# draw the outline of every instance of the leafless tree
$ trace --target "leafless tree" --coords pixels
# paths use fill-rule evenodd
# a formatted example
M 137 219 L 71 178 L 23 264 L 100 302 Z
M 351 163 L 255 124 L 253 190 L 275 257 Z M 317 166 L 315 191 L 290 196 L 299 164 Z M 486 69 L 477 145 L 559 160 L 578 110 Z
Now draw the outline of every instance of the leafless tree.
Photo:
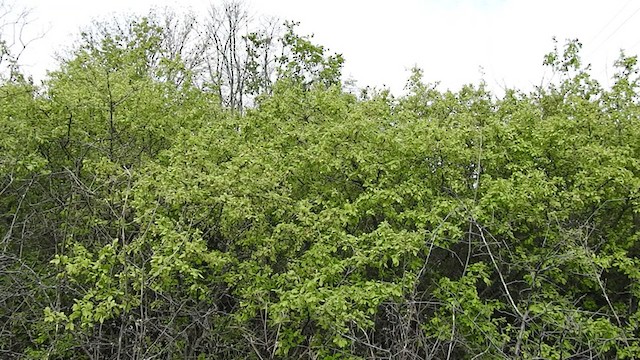
M 31 43 L 43 37 L 44 33 L 36 36 L 27 35 L 26 31 L 28 27 L 32 22 L 31 13 L 31 9 L 25 7 L 21 7 L 10 1 L 0 0 L 0 75 L 3 80 L 14 80 L 23 78 L 19 66 L 19 60 L 21 56 Z
M 220 8 L 212 4 L 206 24 L 208 42 L 211 46 L 211 51 L 207 54 L 209 58 L 207 65 L 210 83 L 217 92 L 224 105 L 232 109 L 241 111 L 243 107 L 243 90 L 247 79 L 246 56 L 242 45 L 244 34 L 248 33 L 248 25 L 250 18 L 247 10 L 243 8 L 239 2 L 226 2 Z
M 277 58 L 278 37 L 281 31 L 281 27 L 278 20 L 274 18 L 265 18 L 259 19 L 259 25 L 241 1 L 230 1 L 218 6 L 212 4 L 205 24 L 206 37 L 209 45 L 206 54 L 207 83 L 212 90 L 216 91 L 220 98 L 223 106 L 241 112 L 247 106 L 251 106 L 256 95 L 269 92 L 275 73 Z
M 162 49 L 164 58 L 180 62 L 184 67 L 181 72 L 179 68 L 173 73 L 169 74 L 169 81 L 179 84 L 186 80 L 186 76 L 193 75 L 195 81 L 199 82 L 199 76 L 202 72 L 206 63 L 205 56 L 207 49 L 207 44 L 204 32 L 202 28 L 202 21 L 193 11 L 179 12 L 170 8 L 162 8 L 164 9 L 152 11 L 151 17 L 156 25 L 162 29 Z

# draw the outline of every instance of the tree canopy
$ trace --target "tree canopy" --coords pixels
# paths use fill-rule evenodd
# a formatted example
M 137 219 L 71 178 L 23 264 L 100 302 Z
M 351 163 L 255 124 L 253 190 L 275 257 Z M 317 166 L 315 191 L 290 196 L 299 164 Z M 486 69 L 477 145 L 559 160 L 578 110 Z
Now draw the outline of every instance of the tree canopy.
M 412 69 L 404 95 L 395 96 L 385 90 L 347 91 L 340 77 L 343 58 L 296 31 L 296 22 L 254 30 L 245 25 L 246 14 L 237 2 L 212 9 L 206 33 L 192 32 L 197 23 L 168 12 L 96 24 L 38 87 L 11 62 L 12 75 L 0 80 L 0 357 L 39 359 L 245 359 L 498 359 L 639 358 L 640 346 L 640 82 L 637 58 L 621 52 L 610 89 L 599 85 L 580 60 L 580 42 L 571 39 L 542 58 L 557 80 L 528 93 L 514 88 L 497 98 L 483 82 L 452 91 L 422 81 L 422 69 Z

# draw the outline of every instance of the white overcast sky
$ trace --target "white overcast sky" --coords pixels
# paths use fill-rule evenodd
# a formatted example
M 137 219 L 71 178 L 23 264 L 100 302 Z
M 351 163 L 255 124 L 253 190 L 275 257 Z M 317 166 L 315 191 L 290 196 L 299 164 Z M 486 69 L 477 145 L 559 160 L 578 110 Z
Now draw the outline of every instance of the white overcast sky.
M 442 88 L 458 89 L 463 84 L 476 83 L 482 78 L 496 91 L 505 86 L 528 89 L 551 76 L 541 65 L 544 55 L 553 49 L 552 36 L 556 37 L 562 46 L 566 38 L 579 38 L 584 45 L 582 58 L 592 65 L 594 75 L 606 86 L 611 75 L 611 66 L 623 48 L 629 56 L 640 53 L 640 0 L 374 0 L 332 0 L 314 1 L 292 0 L 248 0 L 248 7 L 256 15 L 267 15 L 301 22 L 300 33 L 314 34 L 315 42 L 344 55 L 346 60 L 344 76 L 356 80 L 359 86 L 389 86 L 394 93 L 400 93 L 408 76 L 408 69 L 415 65 L 424 69 L 426 82 L 440 81 Z M 54 52 L 69 45 L 80 27 L 88 25 L 92 19 L 100 19 L 124 12 L 144 13 L 151 7 L 168 5 L 180 9 L 189 8 L 205 14 L 210 0 L 76 0 L 16 0 L 19 5 L 33 8 L 31 30 L 49 29 L 44 38 L 31 45 L 23 59 L 28 71 L 40 80 L 46 70 L 56 67 L 53 57 Z

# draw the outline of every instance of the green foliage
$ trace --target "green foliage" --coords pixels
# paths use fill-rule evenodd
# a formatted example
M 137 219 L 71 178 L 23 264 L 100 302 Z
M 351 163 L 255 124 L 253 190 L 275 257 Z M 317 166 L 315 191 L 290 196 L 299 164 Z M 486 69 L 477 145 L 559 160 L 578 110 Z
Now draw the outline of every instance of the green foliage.
M 220 101 L 187 81 L 175 82 L 174 73 L 191 76 L 179 57 L 164 56 L 162 28 L 145 18 L 131 20 L 128 28 L 85 33 L 80 45 L 40 89 L 15 78 L 0 85 L 0 226 L 2 241 L 0 289 L 1 351 L 33 358 L 316 358 L 339 359 L 376 358 L 636 358 L 640 355 L 638 298 L 640 294 L 640 137 L 637 58 L 621 54 L 611 89 L 602 88 L 579 59 L 580 42 L 570 41 L 544 58 L 559 78 L 530 94 L 510 90 L 498 100 L 482 84 L 465 86 L 458 91 L 440 91 L 437 84 L 424 84 L 421 69 L 414 69 L 407 84 L 408 95 L 396 98 L 387 92 L 364 94 L 360 99 L 343 91 L 339 75 L 343 59 L 295 33 L 291 22 L 284 36 L 280 78 L 272 86 L 255 61 L 250 89 L 261 96 L 256 107 L 243 112 L 218 107 Z M 247 38 L 257 54 L 273 40 L 255 33 Z
M 282 38 L 283 54 L 279 59 L 280 67 L 280 77 L 292 81 L 305 87 L 309 87 L 314 84 L 320 85 L 326 87 L 340 84 L 341 71 L 344 60 L 341 54 L 325 55 L 326 49 L 320 45 L 316 45 L 312 43 L 309 36 L 301 36 L 295 33 L 295 28 L 300 23 L 292 22 L 285 22 L 286 32 Z

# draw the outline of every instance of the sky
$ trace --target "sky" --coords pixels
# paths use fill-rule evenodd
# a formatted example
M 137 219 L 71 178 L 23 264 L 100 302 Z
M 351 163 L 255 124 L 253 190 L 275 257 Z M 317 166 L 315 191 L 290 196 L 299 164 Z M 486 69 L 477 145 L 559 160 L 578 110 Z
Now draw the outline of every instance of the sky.
M 358 86 L 389 87 L 395 95 L 401 93 L 409 75 L 409 69 L 415 66 L 423 68 L 426 82 L 440 82 L 440 88 L 455 90 L 468 83 L 477 83 L 482 79 L 498 94 L 505 88 L 530 89 L 549 80 L 553 74 L 542 66 L 543 56 L 554 48 L 553 37 L 557 38 L 561 47 L 566 39 L 578 38 L 583 44 L 582 59 L 592 65 L 592 73 L 604 86 L 611 83 L 612 65 L 623 48 L 628 56 L 640 53 L 640 0 L 632 0 L 349 0 L 306 1 L 302 0 L 247 0 L 247 6 L 254 16 L 275 16 L 283 20 L 293 20 L 301 22 L 300 33 L 313 34 L 315 42 L 343 55 L 346 60 L 343 73 L 345 78 L 355 80 Z M 172 6 L 178 9 L 190 8 L 205 15 L 210 3 L 219 4 L 220 0 L 76 0 L 16 0 L 19 5 L 31 8 L 29 30 L 32 34 L 46 32 L 43 38 L 30 44 L 22 59 L 26 69 L 37 80 L 44 78 L 46 70 L 55 69 L 54 54 L 72 44 L 81 27 L 89 25 L 92 19 L 104 19 L 120 13 L 144 13 L 154 6 Z

